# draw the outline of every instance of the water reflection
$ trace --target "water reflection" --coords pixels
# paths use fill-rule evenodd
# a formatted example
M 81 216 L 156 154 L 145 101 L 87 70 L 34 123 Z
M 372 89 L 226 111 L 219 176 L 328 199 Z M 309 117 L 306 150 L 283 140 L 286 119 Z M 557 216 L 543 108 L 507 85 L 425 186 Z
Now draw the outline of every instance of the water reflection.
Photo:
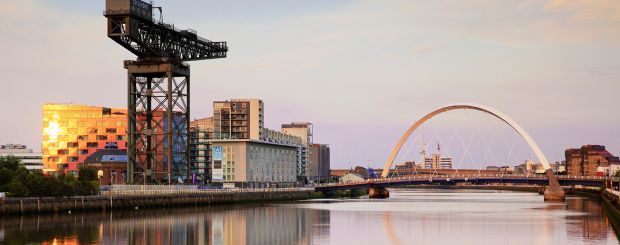
M 541 196 L 530 193 L 469 191 L 415 190 L 393 190 L 391 199 L 383 200 L 358 199 L 309 201 L 281 204 L 126 211 L 110 213 L 82 213 L 2 218 L 0 225 L 0 244 L 261 244 L 452 244 L 499 243 L 503 242 L 531 244 L 576 243 L 617 244 L 618 240 L 601 206 L 597 203 L 588 199 L 573 197 L 568 199 L 565 204 L 544 203 Z
M 280 204 L 268 206 L 247 206 L 188 208 L 165 210 L 147 210 L 92 214 L 81 213 L 37 216 L 36 217 L 4 218 L 1 224 L 3 233 L 0 237 L 2 244 L 25 244 L 29 243 L 42 244 L 313 244 L 313 237 L 329 237 L 329 211 L 319 210 L 301 209 Z

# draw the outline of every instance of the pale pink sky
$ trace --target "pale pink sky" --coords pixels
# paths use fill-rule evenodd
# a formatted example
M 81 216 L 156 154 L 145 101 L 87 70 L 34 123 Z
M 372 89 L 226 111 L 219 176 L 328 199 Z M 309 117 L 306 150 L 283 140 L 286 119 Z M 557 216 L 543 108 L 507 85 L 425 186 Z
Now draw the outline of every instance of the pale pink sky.
M 397 1 L 297 1 L 285 0 L 249 1 L 179 1 L 163 0 L 156 3 L 163 6 L 165 19 L 184 27 L 191 27 L 209 39 L 229 41 L 230 50 L 228 59 L 192 62 L 192 118 L 211 116 L 211 101 L 233 98 L 260 98 L 265 102 L 267 127 L 278 129 L 280 124 L 295 121 L 309 121 L 315 124 L 315 141 L 332 145 L 332 166 L 345 167 L 358 164 L 378 166 L 386 159 L 393 144 L 414 120 L 436 107 L 458 101 L 469 101 L 492 106 L 513 117 L 536 139 L 550 160 L 562 158 L 565 147 L 586 144 L 605 144 L 614 155 L 620 155 L 620 93 L 620 0 L 554 1 Z M 47 102 L 60 102 L 119 107 L 126 106 L 126 74 L 121 61 L 135 57 L 105 36 L 104 1 L 76 1 L 10 0 L 0 2 L 0 70 L 2 74 L 0 105 L 4 116 L 0 120 L 0 143 L 23 143 L 39 150 L 41 137 L 41 106 Z M 479 128 L 478 123 L 465 123 L 457 115 L 445 118 L 441 127 L 464 131 Z M 458 146 L 450 151 L 458 152 Z

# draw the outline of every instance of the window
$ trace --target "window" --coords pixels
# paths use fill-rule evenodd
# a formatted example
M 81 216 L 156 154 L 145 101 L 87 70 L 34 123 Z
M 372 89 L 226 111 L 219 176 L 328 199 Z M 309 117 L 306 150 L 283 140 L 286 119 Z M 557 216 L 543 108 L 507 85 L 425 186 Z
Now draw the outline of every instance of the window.
M 96 128 L 90 128 L 90 129 L 89 133 L 94 134 L 98 133 L 98 129 Z
M 126 137 L 123 135 L 116 135 L 116 140 L 126 140 Z
M 77 148 L 78 146 L 78 142 L 67 142 L 67 148 Z
M 88 139 L 88 135 L 78 135 L 77 139 L 83 141 L 87 141 Z
M 79 161 L 79 157 L 75 156 L 69 156 L 68 158 L 68 162 L 77 162 Z
M 98 142 L 87 142 L 87 148 L 98 148 Z
M 68 154 L 68 150 L 66 149 L 59 149 L 57 152 L 58 155 L 66 155 Z
M 115 134 L 117 133 L 117 129 L 115 128 L 106 128 L 106 133 L 111 134 Z
M 107 140 L 107 136 L 105 135 L 97 135 L 96 138 L 98 140 Z
M 87 149 L 79 149 L 78 151 L 78 155 L 87 155 L 89 154 L 89 150 Z

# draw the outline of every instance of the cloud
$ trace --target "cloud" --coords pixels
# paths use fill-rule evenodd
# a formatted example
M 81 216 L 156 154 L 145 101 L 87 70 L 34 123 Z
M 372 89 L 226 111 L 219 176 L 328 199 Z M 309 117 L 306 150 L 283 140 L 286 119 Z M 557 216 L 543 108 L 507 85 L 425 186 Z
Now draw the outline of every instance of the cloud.
M 342 162 L 384 158 L 386 151 L 368 150 L 363 157 L 357 157 L 356 148 L 374 149 L 378 142 L 394 143 L 383 132 L 391 127 L 394 139 L 413 120 L 429 109 L 455 101 L 475 101 L 499 108 L 528 126 L 540 126 L 542 117 L 548 123 L 563 122 L 567 124 L 556 130 L 559 135 L 568 135 L 563 129 L 586 123 L 599 125 L 618 120 L 620 115 L 608 113 L 618 106 L 611 91 L 618 91 L 618 73 L 613 70 L 617 65 L 619 33 L 616 2 L 612 1 L 492 1 L 484 0 L 462 1 L 386 1 L 358 0 L 332 6 L 332 1 L 314 2 L 330 6 L 285 15 L 286 9 L 278 9 L 277 15 L 247 11 L 238 16 L 220 16 L 184 15 L 189 5 L 165 4 L 172 22 L 190 26 L 212 39 L 228 40 L 230 51 L 227 59 L 192 62 L 192 117 L 208 116 L 212 100 L 256 96 L 266 102 L 266 121 L 270 125 L 291 121 L 316 121 L 316 138 L 333 145 L 334 166 Z M 98 4 L 84 3 L 81 8 L 66 9 L 70 1 L 18 1 L 0 1 L 0 51 L 10 59 L 0 60 L 0 65 L 10 72 L 4 82 L 1 89 L 8 91 L 29 91 L 27 102 L 6 107 L 5 114 L 22 115 L 22 120 L 4 120 L 0 122 L 1 134 L 14 141 L 40 142 L 40 107 L 43 102 L 75 101 L 81 103 L 120 106 L 125 104 L 126 74 L 121 61 L 135 57 L 105 36 L 105 19 Z M 583 110 L 583 101 L 575 98 L 597 98 L 597 110 Z M 3 97 L 4 106 L 24 99 L 21 94 L 11 93 Z M 608 67 L 602 70 L 584 71 L 584 67 Z M 598 90 L 581 88 L 595 82 Z M 218 10 L 220 2 L 213 2 L 208 8 Z M 372 141 L 363 140 L 368 132 L 372 132 Z M 542 137 L 553 139 L 557 136 L 543 133 Z M 360 138 L 351 144 L 349 138 L 353 135 Z M 297 8 L 304 8 L 304 2 L 295 2 Z M 592 117 L 606 122 L 591 122 Z M 232 9 L 244 6 L 228 6 Z
M 543 9 L 547 12 L 563 13 L 576 20 L 589 21 L 610 21 L 615 22 L 620 21 L 620 1 L 614 0 L 549 0 Z
M 424 44 L 414 48 L 413 53 L 417 55 L 427 53 L 432 51 L 432 50 L 436 48 L 432 45 L 428 44 Z

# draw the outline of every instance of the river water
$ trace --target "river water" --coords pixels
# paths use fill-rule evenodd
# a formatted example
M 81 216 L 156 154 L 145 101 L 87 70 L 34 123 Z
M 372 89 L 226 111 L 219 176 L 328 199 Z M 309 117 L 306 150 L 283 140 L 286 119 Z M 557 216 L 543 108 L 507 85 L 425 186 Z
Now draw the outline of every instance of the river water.
M 568 197 L 565 203 L 544 203 L 541 194 L 503 191 L 461 190 L 390 189 L 390 199 L 381 200 L 364 198 L 352 199 L 299 201 L 290 203 L 148 210 L 118 211 L 111 213 L 87 213 L 13 217 L 2 218 L 0 234 L 0 244 L 270 244 L 494 244 L 618 244 L 618 238 L 606 216 L 605 211 L 597 202 L 582 197 Z

